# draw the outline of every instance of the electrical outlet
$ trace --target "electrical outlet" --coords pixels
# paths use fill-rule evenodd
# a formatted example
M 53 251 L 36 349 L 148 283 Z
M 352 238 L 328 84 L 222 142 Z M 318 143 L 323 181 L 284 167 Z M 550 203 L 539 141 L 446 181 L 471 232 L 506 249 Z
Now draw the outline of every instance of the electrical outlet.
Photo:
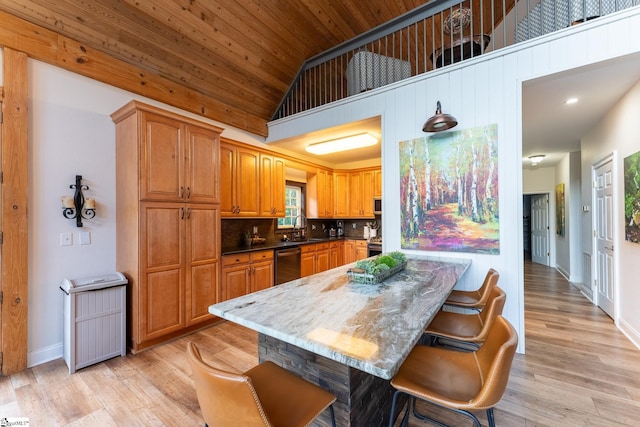
M 357 227 L 356 223 L 352 223 L 352 228 L 355 230 Z
M 72 233 L 60 233 L 60 245 L 63 246 L 70 246 L 73 244 Z

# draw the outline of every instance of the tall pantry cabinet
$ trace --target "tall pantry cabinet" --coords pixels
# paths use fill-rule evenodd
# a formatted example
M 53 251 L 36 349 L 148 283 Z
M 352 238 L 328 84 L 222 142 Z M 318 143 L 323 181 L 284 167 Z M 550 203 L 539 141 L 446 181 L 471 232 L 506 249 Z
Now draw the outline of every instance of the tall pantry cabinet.
M 199 328 L 216 320 L 207 311 L 208 306 L 217 302 L 220 236 L 219 227 L 219 185 L 216 174 L 219 166 L 219 139 L 222 129 L 132 100 L 110 116 L 116 124 L 116 176 L 117 270 L 126 274 L 129 280 L 128 340 L 131 350 L 135 352 Z

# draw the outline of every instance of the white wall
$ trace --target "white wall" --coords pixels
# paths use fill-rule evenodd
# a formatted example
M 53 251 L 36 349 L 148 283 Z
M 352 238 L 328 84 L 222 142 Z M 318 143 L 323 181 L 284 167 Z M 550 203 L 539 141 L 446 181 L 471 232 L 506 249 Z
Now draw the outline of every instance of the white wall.
M 508 294 L 504 314 L 518 330 L 521 340 L 519 350 L 523 351 L 524 329 L 522 215 L 522 104 L 522 82 L 536 78 L 639 51 L 640 43 L 618 43 L 613 41 L 637 40 L 640 35 L 640 8 L 634 8 L 602 18 L 589 24 L 576 26 L 458 64 L 386 86 L 289 118 L 282 119 L 270 124 L 269 140 L 276 140 L 303 134 L 318 129 L 337 126 L 352 121 L 377 115 L 382 115 L 382 140 L 384 208 L 383 227 L 385 231 L 384 250 L 400 249 L 400 232 L 389 232 L 400 229 L 399 170 L 398 141 L 424 136 L 421 130 L 424 120 L 431 115 L 437 99 L 442 102 L 443 111 L 454 115 L 459 121 L 458 129 L 498 123 L 499 156 L 501 253 L 496 256 L 468 254 L 454 254 L 472 259 L 472 267 L 461 288 L 476 288 L 489 267 L 495 267 L 501 274 L 500 284 Z M 631 323 L 640 330 L 640 316 L 634 316 Z
M 29 86 L 29 184 L 28 207 L 29 253 L 28 365 L 33 366 L 62 356 L 63 328 L 63 293 L 58 289 L 63 278 L 75 278 L 115 271 L 115 127 L 109 115 L 133 98 L 212 123 L 225 129 L 224 136 L 256 145 L 261 145 L 265 139 L 127 92 L 37 61 L 28 60 Z M 64 219 L 60 205 L 60 196 L 74 194 L 69 184 L 75 184 L 75 174 L 83 175 L 83 183 L 91 187 L 84 197 L 95 197 L 98 211 L 94 220 L 84 220 L 84 228 L 77 228 L 74 220 Z M 60 246 L 60 233 L 73 233 L 73 246 Z M 79 246 L 79 231 L 90 232 L 92 244 Z M 3 59 L 0 51 L 0 66 Z
M 640 275 L 640 244 L 627 242 L 624 238 L 624 197 L 623 162 L 625 157 L 640 151 L 640 85 L 639 81 L 591 132 L 581 139 L 582 157 L 583 203 L 592 207 L 592 165 L 614 152 L 614 170 L 617 185 L 614 191 L 614 245 L 616 257 L 616 269 L 618 274 L 615 280 L 615 308 L 618 327 L 640 347 L 640 311 L 637 306 L 640 299 L 640 287 L 637 282 Z M 585 226 L 582 235 L 586 254 L 593 255 L 592 230 L 590 226 L 592 218 L 592 210 L 584 215 Z
M 523 169 L 522 173 L 523 187 L 523 194 L 540 194 L 549 193 L 553 194 L 555 190 L 555 166 L 553 167 L 547 167 L 532 169 Z

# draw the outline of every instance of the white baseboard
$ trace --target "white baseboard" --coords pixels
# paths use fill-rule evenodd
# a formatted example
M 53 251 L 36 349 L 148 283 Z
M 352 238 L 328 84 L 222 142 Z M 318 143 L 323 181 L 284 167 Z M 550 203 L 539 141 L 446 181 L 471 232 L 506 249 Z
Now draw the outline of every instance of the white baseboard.
M 640 350 L 640 333 L 636 330 L 629 324 L 623 319 L 619 318 L 618 321 L 618 329 Z
M 28 358 L 27 365 L 29 368 L 38 365 L 54 360 L 58 359 L 63 357 L 63 344 L 59 343 L 30 353 L 28 354 Z

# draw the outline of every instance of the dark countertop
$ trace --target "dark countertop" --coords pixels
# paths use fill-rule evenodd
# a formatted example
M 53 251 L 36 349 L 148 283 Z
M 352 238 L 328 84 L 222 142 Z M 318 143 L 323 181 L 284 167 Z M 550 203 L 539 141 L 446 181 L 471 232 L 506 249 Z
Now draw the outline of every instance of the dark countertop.
M 281 249 L 291 247 L 296 247 L 308 244 L 313 244 L 325 242 L 352 240 L 367 240 L 362 237 L 355 237 L 346 236 L 342 237 L 312 238 L 305 240 L 298 240 L 294 241 L 292 240 L 284 242 L 282 241 L 269 241 L 264 243 L 253 245 L 250 247 L 235 245 L 237 246 L 229 246 L 223 247 L 221 252 L 222 256 L 240 253 L 244 253 L 263 250 L 276 249 Z

